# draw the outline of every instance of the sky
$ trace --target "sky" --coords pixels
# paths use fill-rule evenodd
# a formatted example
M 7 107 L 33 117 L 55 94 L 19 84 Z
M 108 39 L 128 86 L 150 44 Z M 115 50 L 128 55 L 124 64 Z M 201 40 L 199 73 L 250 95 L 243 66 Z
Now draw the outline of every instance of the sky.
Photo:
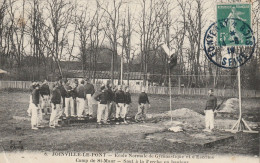
M 211 24 L 216 21 L 216 5 L 224 0 L 203 0 L 203 7 L 204 13 L 203 15 L 202 36 L 202 40 L 206 31 Z M 123 17 L 128 7 L 129 7 L 131 13 L 134 18 L 133 22 L 133 27 L 136 31 L 140 30 L 138 26 L 140 22 L 140 14 L 142 10 L 141 4 L 142 0 L 123 0 L 123 4 L 121 9 L 120 16 Z M 173 22 L 173 26 L 170 30 L 170 35 L 175 35 L 177 31 L 175 30 L 178 26 L 179 30 L 182 26 L 181 25 L 182 18 L 180 14 L 180 7 L 177 6 L 177 0 L 168 0 L 172 3 L 169 8 L 173 8 L 170 13 Z M 73 3 L 77 3 L 78 7 L 77 12 L 80 13 L 80 11 L 85 10 L 85 6 L 87 6 L 88 14 L 90 18 L 94 15 L 96 7 L 96 0 L 69 0 Z M 140 40 L 140 36 L 137 32 L 133 32 L 131 44 L 137 50 L 134 52 L 139 53 L 140 51 L 140 45 L 139 47 Z M 16 12 L 15 17 L 18 19 L 22 13 L 22 4 L 23 0 L 18 0 L 14 9 Z M 73 51 L 73 55 L 78 55 L 80 51 L 79 50 L 79 39 L 80 38 L 76 37 L 75 47 Z M 113 0 L 100 0 L 101 4 L 104 8 L 108 2 L 108 8 L 112 8 Z M 30 4 L 33 0 L 26 0 L 25 13 L 25 19 L 29 12 L 30 8 Z M 69 40 L 69 44 L 72 44 L 73 34 L 68 35 Z M 45 8 L 44 11 L 44 15 L 47 19 L 49 14 Z M 107 38 L 103 41 L 105 45 L 109 46 L 109 42 Z M 29 48 L 29 38 L 27 38 L 27 52 Z M 188 46 L 190 44 L 186 38 L 185 42 L 185 46 Z M 172 44 L 170 49 L 174 49 L 176 45 Z M 62 58 L 64 60 L 68 59 L 68 55 Z M 118 51 L 120 53 L 122 48 L 119 46 Z M 247 0 L 234 0 L 236 1 L 240 1 L 242 2 Z M 194 2 L 192 9 L 196 7 Z M 230 2 L 232 0 L 225 0 L 226 2 Z M 75 29 L 71 26 L 69 30 Z M 41 3 L 46 2 L 42 0 Z M 149 0 L 145 0 L 148 2 L 149 4 Z M 67 0 L 63 0 L 66 2 Z M 158 0 L 154 0 L 155 2 Z M 191 0 L 186 0 L 189 1 Z

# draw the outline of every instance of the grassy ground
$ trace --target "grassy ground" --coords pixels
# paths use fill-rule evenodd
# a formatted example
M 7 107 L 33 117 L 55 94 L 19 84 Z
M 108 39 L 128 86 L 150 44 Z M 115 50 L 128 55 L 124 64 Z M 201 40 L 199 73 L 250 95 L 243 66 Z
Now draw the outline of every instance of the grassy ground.
M 86 151 L 109 151 L 132 152 L 144 152 L 177 153 L 183 153 L 184 150 L 187 153 L 236 154 L 255 155 L 259 155 L 259 134 L 238 133 L 234 135 L 236 140 L 226 143 L 221 143 L 209 148 L 193 145 L 188 145 L 184 143 L 170 144 L 168 141 L 162 140 L 157 141 L 144 139 L 145 134 L 156 132 L 161 128 L 159 123 L 134 124 L 128 125 L 105 125 L 99 126 L 95 123 L 74 124 L 70 126 L 64 126 L 60 128 L 52 129 L 47 127 L 36 131 L 30 129 L 30 121 L 21 121 L 11 118 L 15 116 L 27 117 L 26 111 L 28 107 L 29 96 L 29 92 L 1 92 L 0 95 L 0 142 L 3 149 L 1 150 L 10 150 L 10 140 L 13 140 L 17 144 L 18 141 L 22 141 L 22 144 L 25 150 L 35 150 L 39 151 L 44 150 L 63 150 Z M 200 96 L 173 96 L 173 109 L 188 108 L 193 110 L 199 113 L 203 113 L 204 106 L 206 101 L 206 97 Z M 260 99 L 243 99 L 243 110 L 245 120 L 259 121 Z M 149 95 L 152 107 L 147 111 L 152 114 L 157 113 L 162 113 L 169 110 L 169 101 L 167 96 L 155 95 Z M 137 111 L 137 95 L 132 95 L 133 105 L 129 113 L 132 117 Z

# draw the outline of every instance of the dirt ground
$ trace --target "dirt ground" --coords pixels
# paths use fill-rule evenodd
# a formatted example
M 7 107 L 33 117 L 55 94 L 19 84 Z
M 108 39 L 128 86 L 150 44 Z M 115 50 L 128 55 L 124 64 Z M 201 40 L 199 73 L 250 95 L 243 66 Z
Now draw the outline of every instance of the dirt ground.
M 13 119 L 13 116 L 28 117 L 26 111 L 28 107 L 29 93 L 25 92 L 1 92 L 0 95 L 0 143 L 1 145 L 0 150 L 12 151 L 12 143 L 18 144 L 18 150 L 20 140 L 23 150 L 38 151 L 66 150 L 75 151 L 109 151 L 132 152 L 177 153 L 199 153 L 222 154 L 230 154 L 255 155 L 259 156 L 259 134 L 239 133 L 233 134 L 234 140 L 227 142 L 219 143 L 211 147 L 206 147 L 184 143 L 170 143 L 164 139 L 160 140 L 151 140 L 145 139 L 146 135 L 158 132 L 165 131 L 166 127 L 162 127 L 165 122 L 169 121 L 169 118 L 153 118 L 145 123 L 137 123 L 125 125 L 105 125 L 99 126 L 95 123 L 85 123 L 73 124 L 69 126 L 64 126 L 54 129 L 48 127 L 37 130 L 30 130 L 30 121 Z M 190 109 L 202 115 L 206 100 L 206 97 L 200 96 L 173 96 L 173 110 L 184 108 Z M 243 116 L 246 121 L 259 122 L 260 118 L 259 109 L 260 111 L 260 99 L 243 99 Z M 151 108 L 147 112 L 152 115 L 164 113 L 169 110 L 169 101 L 168 96 L 156 95 L 150 95 Z M 128 115 L 133 117 L 137 110 L 137 95 L 132 95 L 133 104 Z M 228 117 L 218 117 L 216 121 L 223 122 Z M 173 120 L 184 122 L 185 120 L 178 117 Z M 198 127 L 196 132 L 203 132 L 201 127 Z M 236 120 L 236 115 L 227 119 Z

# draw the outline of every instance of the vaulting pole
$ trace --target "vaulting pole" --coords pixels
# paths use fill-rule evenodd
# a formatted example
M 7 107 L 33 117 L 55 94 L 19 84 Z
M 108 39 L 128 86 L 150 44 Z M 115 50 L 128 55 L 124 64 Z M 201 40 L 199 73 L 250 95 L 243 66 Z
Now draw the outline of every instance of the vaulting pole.
M 172 121 L 172 98 L 171 85 L 171 77 L 170 64 L 169 66 L 169 88 L 170 102 L 170 109 L 171 123 Z

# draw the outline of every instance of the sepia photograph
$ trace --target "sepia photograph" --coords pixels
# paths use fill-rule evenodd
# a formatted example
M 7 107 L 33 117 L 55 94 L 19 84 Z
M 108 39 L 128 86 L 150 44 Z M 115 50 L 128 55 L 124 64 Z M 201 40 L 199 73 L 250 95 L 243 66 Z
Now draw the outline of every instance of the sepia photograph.
M 260 0 L 0 0 L 0 163 L 28 162 L 109 163 L 190 163 L 205 162 L 258 163 L 260 151 L 259 143 L 260 119 Z

